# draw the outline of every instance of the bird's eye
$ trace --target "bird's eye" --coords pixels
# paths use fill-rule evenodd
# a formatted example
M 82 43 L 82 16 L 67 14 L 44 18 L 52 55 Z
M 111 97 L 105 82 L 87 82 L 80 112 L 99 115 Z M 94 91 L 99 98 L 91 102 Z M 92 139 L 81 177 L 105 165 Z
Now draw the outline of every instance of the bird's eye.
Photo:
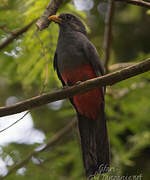
M 68 20 L 72 19 L 71 18 L 71 16 L 67 15 L 66 18 Z

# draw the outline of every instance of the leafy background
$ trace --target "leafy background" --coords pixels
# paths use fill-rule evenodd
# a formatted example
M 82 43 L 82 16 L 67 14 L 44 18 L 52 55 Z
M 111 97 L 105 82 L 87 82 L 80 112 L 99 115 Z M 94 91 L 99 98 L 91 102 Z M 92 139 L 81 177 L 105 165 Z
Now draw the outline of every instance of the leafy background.
M 132 176 L 141 174 L 144 180 L 149 180 L 150 176 L 149 170 L 150 166 L 150 96 L 149 88 L 150 87 L 150 72 L 124 81 L 117 84 L 110 88 L 112 95 L 106 94 L 106 112 L 107 116 L 111 150 L 112 164 L 109 175 Z M 48 81 L 44 92 L 53 91 L 61 86 L 53 69 L 52 63 L 57 41 L 58 31 L 58 26 L 52 23 L 47 29 L 37 33 L 35 25 L 29 30 L 0 52 L 0 105 L 4 106 L 7 102 L 12 103 L 31 97 L 38 95 L 43 86 L 46 77 L 47 65 L 48 67 Z M 109 65 L 122 62 L 139 62 L 149 57 L 150 51 L 149 45 L 150 39 L 149 33 L 150 25 L 150 12 L 143 8 L 122 3 L 116 3 L 114 20 L 113 25 L 113 36 L 111 56 Z M 63 137 L 56 146 L 42 153 L 38 156 L 32 158 L 28 164 L 6 178 L 9 180 L 22 180 L 26 179 L 43 180 L 51 179 L 56 180 L 71 179 L 69 180 L 84 179 L 84 173 L 77 129 L 73 129 L 70 133 Z M 46 105 L 31 111 L 31 118 L 34 124 L 33 126 L 38 132 L 33 136 L 37 136 L 40 131 L 43 135 L 43 140 L 29 143 L 30 135 L 26 141 L 21 140 L 27 135 L 25 134 L 18 134 L 22 139 L 2 144 L 2 139 L 7 136 L 11 136 L 8 130 L 1 134 L 0 143 L 0 174 L 5 175 L 7 170 L 26 157 L 27 154 L 40 145 L 45 143 L 72 119 L 76 115 L 67 99 L 62 101 Z M 82 1 L 75 0 L 73 1 L 68 1 L 59 9 L 58 13 L 65 12 L 73 13 L 79 16 L 83 21 L 87 23 L 88 31 L 88 37 L 95 45 L 100 55 L 103 60 L 103 40 L 106 10 L 107 10 L 107 1 L 92 0 Z M 18 29 L 24 26 L 40 16 L 49 2 L 49 0 L 27 0 L 1 0 L 0 7 L 0 27 L 5 27 L 10 31 Z M 0 28 L 0 42 L 2 42 L 11 35 Z M 0 128 L 4 129 L 4 118 L 0 118 Z M 17 116 L 11 116 L 10 120 L 17 120 Z M 21 122 L 19 127 L 14 127 L 14 131 L 21 127 Z M 103 179 L 104 177 L 96 177 L 93 179 Z M 26 122 L 26 119 L 21 120 Z

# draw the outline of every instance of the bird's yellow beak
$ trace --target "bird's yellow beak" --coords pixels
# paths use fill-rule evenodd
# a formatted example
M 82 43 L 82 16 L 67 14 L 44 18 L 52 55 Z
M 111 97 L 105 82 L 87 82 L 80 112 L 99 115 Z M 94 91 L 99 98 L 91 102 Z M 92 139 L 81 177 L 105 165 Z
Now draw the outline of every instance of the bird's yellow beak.
M 62 19 L 60 18 L 56 15 L 53 15 L 48 17 L 49 20 L 54 22 L 60 24 L 62 23 Z

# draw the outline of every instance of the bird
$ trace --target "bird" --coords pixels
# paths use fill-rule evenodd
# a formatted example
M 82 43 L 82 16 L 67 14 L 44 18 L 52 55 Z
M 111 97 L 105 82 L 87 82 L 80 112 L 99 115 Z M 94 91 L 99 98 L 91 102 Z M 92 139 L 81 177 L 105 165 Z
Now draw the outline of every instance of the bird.
M 58 24 L 59 28 L 59 34 L 53 64 L 59 78 L 63 86 L 72 86 L 84 81 L 104 75 L 104 69 L 101 62 L 97 51 L 95 47 L 89 39 L 88 41 L 86 29 L 82 21 L 75 15 L 68 13 L 63 13 L 59 15 L 52 15 L 48 17 L 49 20 L 54 22 Z M 105 110 L 105 102 L 104 98 L 105 94 L 105 87 L 97 87 L 85 93 L 74 95 L 70 100 L 75 110 L 77 115 L 81 146 L 83 161 L 83 165 L 85 169 L 85 176 L 89 179 L 97 174 L 102 174 L 108 172 L 110 164 L 110 160 L 109 143 L 106 123 Z

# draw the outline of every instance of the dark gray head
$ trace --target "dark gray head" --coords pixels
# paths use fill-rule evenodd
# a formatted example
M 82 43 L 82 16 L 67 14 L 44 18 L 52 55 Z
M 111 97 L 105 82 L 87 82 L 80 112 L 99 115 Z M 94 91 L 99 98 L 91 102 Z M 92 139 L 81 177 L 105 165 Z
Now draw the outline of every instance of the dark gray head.
M 61 30 L 62 29 L 64 31 L 76 31 L 80 32 L 84 34 L 86 34 L 86 30 L 85 27 L 78 17 L 75 16 L 75 15 L 67 13 L 63 13 L 63 14 L 58 15 L 60 16 L 54 15 L 50 16 L 49 19 L 49 20 L 54 21 L 54 22 L 59 24 Z

